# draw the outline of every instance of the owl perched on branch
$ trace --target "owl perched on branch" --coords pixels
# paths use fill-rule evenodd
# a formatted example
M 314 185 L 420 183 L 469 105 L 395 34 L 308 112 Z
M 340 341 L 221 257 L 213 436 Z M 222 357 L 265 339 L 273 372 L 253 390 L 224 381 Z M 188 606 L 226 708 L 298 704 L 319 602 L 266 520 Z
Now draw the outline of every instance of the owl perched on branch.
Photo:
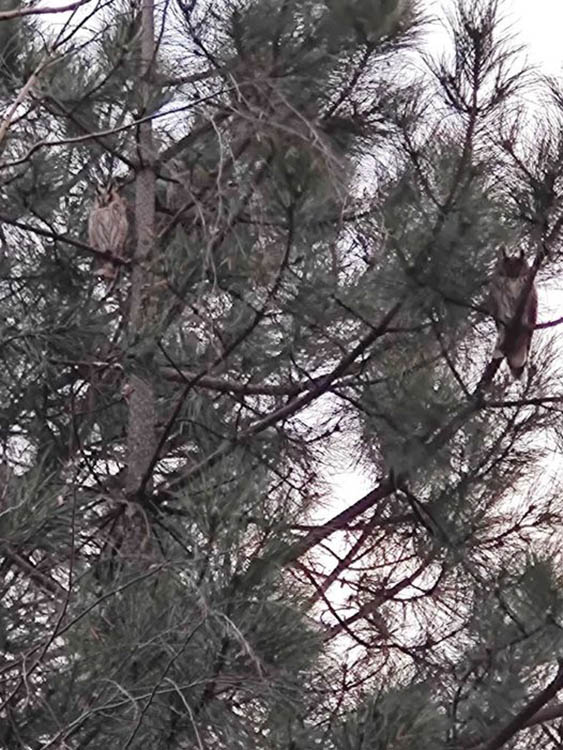
M 537 318 L 537 292 L 533 282 L 529 288 L 525 300 L 522 297 L 528 285 L 530 269 L 522 251 L 516 256 L 508 256 L 504 247 L 502 247 L 491 281 L 490 300 L 490 309 L 496 320 L 498 334 L 493 359 L 506 358 L 514 378 L 520 378 L 527 363 L 531 341 Z
M 88 230 L 89 244 L 98 250 L 107 253 L 117 258 L 122 258 L 128 233 L 127 205 L 125 201 L 118 193 L 114 183 L 110 182 L 106 188 L 101 189 L 97 188 L 97 193 L 95 203 L 90 213 L 88 224 Z M 114 279 L 116 275 L 115 264 L 108 260 L 97 275 L 109 280 Z

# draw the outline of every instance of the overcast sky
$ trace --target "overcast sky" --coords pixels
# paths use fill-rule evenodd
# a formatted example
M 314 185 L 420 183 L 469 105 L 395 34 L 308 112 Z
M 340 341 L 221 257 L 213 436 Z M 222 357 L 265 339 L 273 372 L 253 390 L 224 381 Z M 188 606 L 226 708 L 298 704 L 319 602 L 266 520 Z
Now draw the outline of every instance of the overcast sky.
M 529 49 L 530 61 L 541 65 L 545 71 L 552 74 L 560 73 L 563 65 L 563 45 L 561 39 L 561 34 L 563 26 L 563 0 L 504 0 L 503 4 L 507 11 L 507 15 L 513 19 L 515 30 Z

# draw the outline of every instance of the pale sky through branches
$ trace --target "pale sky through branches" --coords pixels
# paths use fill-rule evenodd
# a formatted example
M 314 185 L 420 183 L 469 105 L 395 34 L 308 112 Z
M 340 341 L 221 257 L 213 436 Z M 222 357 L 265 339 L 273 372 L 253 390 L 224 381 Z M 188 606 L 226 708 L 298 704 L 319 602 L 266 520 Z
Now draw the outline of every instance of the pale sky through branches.
M 541 68 L 545 73 L 553 75 L 561 73 L 563 62 L 563 45 L 561 39 L 561 30 L 563 26 L 563 2 L 559 0 L 500 0 L 500 8 L 517 40 L 521 42 L 527 49 L 528 62 Z M 438 17 L 446 15 L 447 9 L 455 4 L 456 0 L 427 0 L 426 6 L 432 13 Z
M 516 41 L 526 48 L 525 56 L 528 63 L 550 76 L 563 76 L 563 42 L 561 37 L 563 26 L 563 0 L 501 0 L 500 4 L 509 29 Z M 332 473 L 329 480 L 335 500 L 334 504 L 322 511 L 322 515 L 330 515 L 357 500 L 373 487 L 373 480 L 360 474 L 351 466 L 341 470 L 337 470 Z M 558 284 L 550 294 L 547 302 L 540 289 L 540 321 L 560 316 L 562 312 L 559 303 L 563 298 L 563 294 Z M 427 0 L 427 7 L 436 18 L 446 20 L 447 11 L 457 0 Z M 429 37 L 429 48 L 441 45 L 441 30 L 438 25 Z

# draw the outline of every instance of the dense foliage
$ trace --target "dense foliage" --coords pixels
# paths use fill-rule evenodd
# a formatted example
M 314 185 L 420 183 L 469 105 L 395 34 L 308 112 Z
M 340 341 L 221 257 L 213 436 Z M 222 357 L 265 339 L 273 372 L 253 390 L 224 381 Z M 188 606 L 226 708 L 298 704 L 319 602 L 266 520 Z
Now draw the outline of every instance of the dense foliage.
M 279 750 L 452 750 L 561 747 L 558 658 L 563 655 L 560 523 L 561 370 L 556 357 L 557 316 L 547 314 L 561 263 L 560 232 L 563 221 L 563 90 L 525 68 L 495 1 L 460 2 L 442 22 L 414 0 L 84 0 L 46 14 L 27 0 L 11 0 L 0 7 L 0 357 L 0 561 L 0 747 L 9 749 L 252 748 Z M 540 325 L 534 337 L 531 366 L 519 382 L 491 360 L 496 329 L 487 308 L 487 283 L 500 246 L 525 248 L 540 290 Z M 128 204 L 128 255 L 120 259 L 88 243 L 88 218 L 98 187 L 113 179 Z M 337 507 L 326 479 L 334 467 L 352 467 L 370 479 L 372 490 Z M 114 279 L 99 275 L 109 261 Z

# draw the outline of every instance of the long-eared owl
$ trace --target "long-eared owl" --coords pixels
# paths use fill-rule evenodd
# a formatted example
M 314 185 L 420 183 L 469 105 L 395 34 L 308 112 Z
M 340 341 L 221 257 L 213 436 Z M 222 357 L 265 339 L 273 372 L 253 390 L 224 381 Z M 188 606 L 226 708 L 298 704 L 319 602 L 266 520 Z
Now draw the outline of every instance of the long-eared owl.
M 522 250 L 516 256 L 509 256 L 502 246 L 491 281 L 490 298 L 490 309 L 495 318 L 498 334 L 493 358 L 500 359 L 505 357 L 514 377 L 520 378 L 527 363 L 531 341 L 537 317 L 537 292 L 533 282 L 529 290 L 519 320 L 512 324 L 519 307 L 521 296 L 528 283 L 530 268 Z
M 97 188 L 96 199 L 89 216 L 88 225 L 88 236 L 90 245 L 100 251 L 108 253 L 117 258 L 123 258 L 124 251 L 128 233 L 127 205 L 125 200 L 120 196 L 114 183 L 110 182 L 107 187 L 101 189 Z M 115 265 L 108 260 L 98 274 L 107 279 L 115 278 L 116 272 Z

